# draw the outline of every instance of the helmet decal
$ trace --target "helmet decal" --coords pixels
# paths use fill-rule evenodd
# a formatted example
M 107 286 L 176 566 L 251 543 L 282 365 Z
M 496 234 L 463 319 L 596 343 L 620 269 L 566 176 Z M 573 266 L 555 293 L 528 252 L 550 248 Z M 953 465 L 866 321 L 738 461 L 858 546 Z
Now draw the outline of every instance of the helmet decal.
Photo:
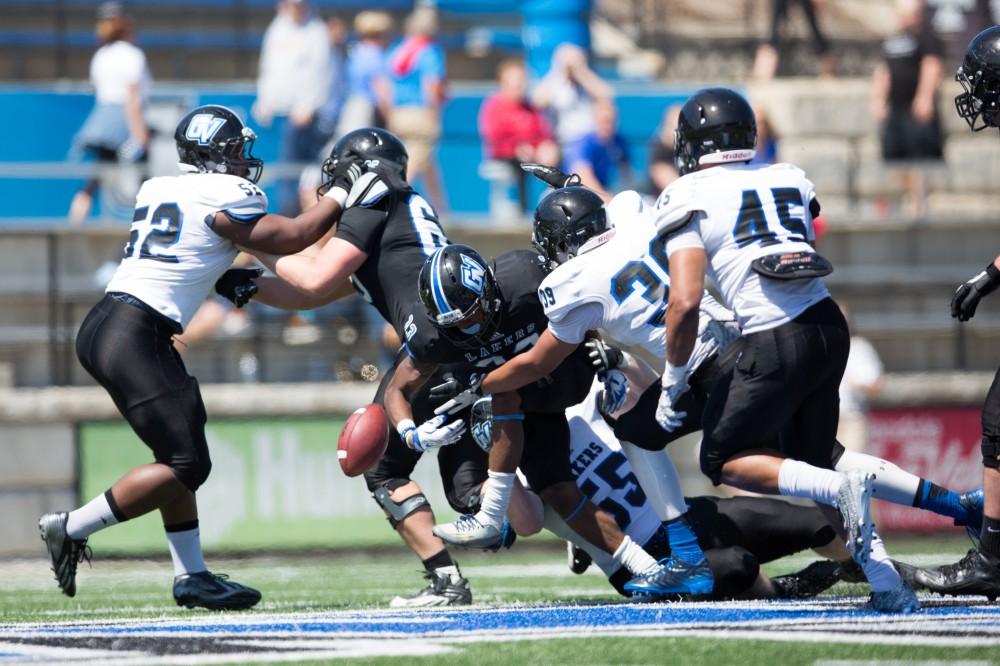
M 216 134 L 222 127 L 225 123 L 227 119 L 218 117 L 210 113 L 196 114 L 191 120 L 185 132 L 185 138 L 196 141 L 201 145 L 208 145 Z
M 483 296 L 485 270 L 478 262 L 462 253 L 460 256 L 462 262 L 461 275 L 461 280 L 463 285 L 478 296 Z

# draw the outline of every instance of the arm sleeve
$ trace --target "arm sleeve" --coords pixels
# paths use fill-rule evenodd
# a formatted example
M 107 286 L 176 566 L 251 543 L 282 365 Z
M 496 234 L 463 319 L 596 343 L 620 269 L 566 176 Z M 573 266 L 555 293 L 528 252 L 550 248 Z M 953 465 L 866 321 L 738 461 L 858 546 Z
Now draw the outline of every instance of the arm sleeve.
M 342 215 L 337 225 L 335 237 L 345 240 L 369 254 L 373 252 L 381 237 L 387 217 L 385 211 L 378 209 L 359 206 L 354 206 L 346 210 Z
M 208 186 L 203 190 L 206 194 L 208 206 L 223 213 L 235 222 L 243 224 L 253 224 L 266 214 L 268 210 L 268 201 L 266 195 L 258 188 L 238 178 L 231 176 L 216 176 L 208 175 L 198 177 L 211 180 L 206 182 Z M 210 216 L 213 222 L 215 216 Z
M 557 339 L 568 344 L 579 344 L 583 342 L 587 332 L 598 328 L 603 316 L 603 309 L 599 303 L 591 302 L 576 307 L 562 314 L 557 319 L 549 318 L 548 328 Z

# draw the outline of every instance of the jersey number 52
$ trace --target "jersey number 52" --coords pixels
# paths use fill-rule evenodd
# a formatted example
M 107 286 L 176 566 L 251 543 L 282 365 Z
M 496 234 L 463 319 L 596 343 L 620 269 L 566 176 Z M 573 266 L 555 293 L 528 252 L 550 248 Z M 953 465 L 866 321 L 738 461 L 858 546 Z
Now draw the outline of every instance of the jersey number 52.
M 129 240 L 124 249 L 123 258 L 149 259 L 170 263 L 178 263 L 178 258 L 174 255 L 168 254 L 163 251 L 176 243 L 180 234 L 183 220 L 180 210 L 176 203 L 162 203 L 149 215 L 149 206 L 137 208 L 134 213 Z

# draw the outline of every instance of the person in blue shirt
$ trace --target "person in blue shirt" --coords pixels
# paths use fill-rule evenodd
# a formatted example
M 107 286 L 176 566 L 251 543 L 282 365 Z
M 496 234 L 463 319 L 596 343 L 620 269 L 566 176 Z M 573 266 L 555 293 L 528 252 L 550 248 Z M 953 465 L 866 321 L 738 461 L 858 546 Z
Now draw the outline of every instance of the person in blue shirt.
M 349 48 L 346 63 L 347 98 L 342 109 L 336 135 L 340 137 L 352 131 L 366 127 L 384 127 L 387 121 L 389 101 L 386 78 L 387 69 L 386 50 L 394 27 L 392 18 L 387 12 L 367 10 L 359 13 L 354 19 L 354 31 L 361 38 Z
M 610 200 L 612 185 L 620 185 L 631 178 L 629 162 L 629 150 L 626 140 L 618 131 L 618 115 L 614 102 L 601 100 L 595 104 L 595 128 L 578 142 L 565 146 L 564 164 L 567 172 L 579 174 L 583 185 L 597 192 L 603 197 Z
M 408 177 L 410 181 L 422 178 L 425 192 L 433 205 L 440 211 L 445 203 L 433 155 L 440 136 L 442 107 L 445 100 L 446 72 L 444 52 L 434 39 L 438 29 L 435 9 L 420 6 L 407 18 L 405 39 L 392 49 L 388 56 L 387 77 L 391 85 L 391 108 L 388 119 L 389 129 L 403 141 L 409 154 Z

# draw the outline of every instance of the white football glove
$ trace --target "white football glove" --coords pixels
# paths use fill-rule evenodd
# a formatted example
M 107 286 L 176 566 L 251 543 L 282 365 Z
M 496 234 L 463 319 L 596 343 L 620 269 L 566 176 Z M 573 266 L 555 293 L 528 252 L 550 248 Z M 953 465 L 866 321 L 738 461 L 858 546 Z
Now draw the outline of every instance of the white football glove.
M 682 366 L 678 367 L 668 364 L 661 379 L 661 395 L 658 402 L 655 417 L 659 425 L 667 432 L 672 432 L 680 427 L 688 414 L 683 411 L 676 411 L 676 403 L 688 388 L 686 372 L 686 367 Z
M 445 425 L 446 415 L 439 415 L 425 422 L 419 426 L 411 427 L 401 433 L 404 443 L 415 451 L 423 452 L 429 449 L 450 445 L 459 441 L 465 433 L 466 425 L 465 420 L 456 420 Z M 407 442 L 407 435 L 411 436 Z
M 619 412 L 622 408 L 626 400 L 628 389 L 628 381 L 624 373 L 616 368 L 600 373 L 599 377 L 603 383 L 603 388 L 598 397 L 598 410 L 603 414 L 609 416 Z

